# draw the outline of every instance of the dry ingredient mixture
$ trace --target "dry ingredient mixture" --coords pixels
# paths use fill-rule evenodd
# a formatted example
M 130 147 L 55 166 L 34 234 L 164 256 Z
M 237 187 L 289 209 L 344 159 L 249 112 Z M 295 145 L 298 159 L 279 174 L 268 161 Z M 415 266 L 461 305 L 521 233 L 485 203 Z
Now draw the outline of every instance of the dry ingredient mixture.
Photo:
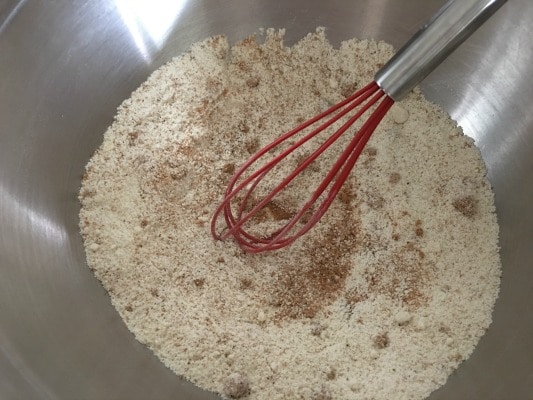
M 416 90 L 389 112 L 368 144 L 348 182 L 320 224 L 289 248 L 259 255 L 244 254 L 232 241 L 215 242 L 209 234 L 209 220 L 234 169 L 265 143 L 371 81 L 376 70 L 393 55 L 392 47 L 382 42 L 350 39 L 334 50 L 321 28 L 291 47 L 283 46 L 284 31 L 267 30 L 264 41 L 252 36 L 230 48 L 225 37 L 216 36 L 199 43 L 158 70 L 120 106 L 116 119 L 105 135 L 104 141 L 87 166 L 82 185 L 80 222 L 89 265 L 111 296 L 112 302 L 131 331 L 171 369 L 201 387 L 231 398 L 268 399 L 423 399 L 445 382 L 450 373 L 469 355 L 491 322 L 491 312 L 498 292 L 500 269 L 497 241 L 498 231 L 491 190 L 479 151 L 446 114 Z M 283 220 L 293 211 L 289 199 L 269 204 L 270 217 Z M 315 185 L 318 164 L 299 190 L 304 195 Z

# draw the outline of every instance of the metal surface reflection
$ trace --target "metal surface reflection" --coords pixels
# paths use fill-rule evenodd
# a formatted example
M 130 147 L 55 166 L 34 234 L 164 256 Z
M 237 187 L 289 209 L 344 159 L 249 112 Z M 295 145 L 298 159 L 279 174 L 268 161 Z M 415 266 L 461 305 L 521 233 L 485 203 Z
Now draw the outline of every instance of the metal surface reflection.
M 501 114 L 505 115 L 521 111 L 517 109 L 513 110 L 513 99 L 520 98 L 524 91 L 531 94 L 532 90 L 531 86 L 524 87 L 522 80 L 516 78 L 528 73 L 529 65 L 525 54 L 520 50 L 524 45 L 526 34 L 523 29 L 514 29 L 510 26 L 517 23 L 508 18 L 501 21 L 503 26 L 498 29 L 503 32 L 513 32 L 512 36 L 498 34 L 492 39 L 495 45 L 480 47 L 468 46 L 463 50 L 476 54 L 476 63 L 469 67 L 474 67 L 487 83 L 497 81 L 505 87 L 505 91 L 498 93 L 495 97 L 493 85 L 483 84 L 474 85 L 468 81 L 463 82 L 465 89 L 460 100 L 451 112 L 455 116 L 462 127 L 479 143 L 484 142 L 486 135 L 490 135 L 494 126 L 500 119 Z M 501 57 L 501 48 L 506 48 L 506 56 Z M 525 114 L 515 116 L 520 119 L 524 119 Z
M 162 48 L 182 10 L 186 6 L 187 0 L 178 0 L 174 1 L 160 0 L 115 0 L 116 7 L 120 15 L 128 29 L 137 48 L 144 59 L 150 64 L 153 60 L 153 54 Z
M 325 26 L 334 45 L 349 37 L 375 37 L 400 46 L 445 0 L 425 0 L 402 2 L 391 0 L 311 0 L 276 2 L 265 0 L 130 1 L 120 0 L 34 1 L 0 1 L 0 135 L 0 399 L 213 399 L 217 398 L 176 377 L 130 334 L 118 316 L 105 293 L 85 264 L 82 243 L 78 231 L 78 206 L 76 197 L 84 165 L 101 142 L 104 129 L 111 123 L 117 106 L 155 69 L 194 42 L 214 34 L 226 34 L 231 42 L 257 31 L 261 27 L 287 27 L 286 43 L 292 43 L 319 26 Z M 501 295 L 494 314 L 494 322 L 472 356 L 450 378 L 447 384 L 431 395 L 431 400 L 461 399 L 530 399 L 533 392 L 533 272 L 531 268 L 533 227 L 533 117 L 530 109 L 533 102 L 533 47 L 529 44 L 533 26 L 533 5 L 530 0 L 509 0 L 505 6 L 422 84 L 428 98 L 442 105 L 477 142 L 487 163 L 496 198 L 504 268 Z
M 8 4 L 4 5 L 5 9 L 0 8 L 0 35 L 10 23 L 27 1 L 28 0 L 18 0 L 12 4 Z
M 61 248 L 66 245 L 67 238 L 65 234 L 65 229 L 47 215 L 35 209 L 28 205 L 23 203 L 6 189 L 0 182 L 0 199 L 2 199 L 4 209 L 9 211 L 9 215 L 13 216 L 17 215 L 17 223 L 21 224 L 25 226 L 29 226 L 32 232 L 46 242 L 48 246 L 56 246 Z M 4 238 L 6 241 L 11 240 L 12 246 L 16 246 L 15 237 L 6 235 Z

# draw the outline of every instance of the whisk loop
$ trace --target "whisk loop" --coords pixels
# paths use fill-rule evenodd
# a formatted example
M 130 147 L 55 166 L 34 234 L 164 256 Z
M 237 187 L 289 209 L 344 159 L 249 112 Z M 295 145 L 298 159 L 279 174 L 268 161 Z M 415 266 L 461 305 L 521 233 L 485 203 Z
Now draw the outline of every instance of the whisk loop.
M 228 183 L 224 198 L 216 210 L 211 222 L 211 232 L 215 239 L 224 240 L 232 236 L 243 250 L 253 253 L 279 249 L 292 243 L 311 229 L 326 212 L 348 177 L 364 147 L 379 123 L 392 105 L 394 101 L 381 90 L 377 83 L 372 82 L 344 100 L 281 136 L 257 152 L 238 168 Z M 357 120 L 377 103 L 381 99 L 383 99 L 368 119 L 357 132 L 310 197 L 295 215 L 290 218 L 286 224 L 272 233 L 261 236 L 251 233 L 244 225 L 262 210 L 316 159 L 345 133 Z M 277 185 L 248 211 L 246 209 L 254 191 L 267 174 L 271 171 L 283 160 L 296 150 L 352 111 L 355 113 Z M 287 141 L 315 124 L 319 125 L 304 135 L 260 167 L 242 179 L 243 175 L 261 158 Z M 217 230 L 217 223 L 222 213 L 226 227 L 220 234 Z M 313 211 L 314 206 L 327 189 L 328 190 L 319 206 Z

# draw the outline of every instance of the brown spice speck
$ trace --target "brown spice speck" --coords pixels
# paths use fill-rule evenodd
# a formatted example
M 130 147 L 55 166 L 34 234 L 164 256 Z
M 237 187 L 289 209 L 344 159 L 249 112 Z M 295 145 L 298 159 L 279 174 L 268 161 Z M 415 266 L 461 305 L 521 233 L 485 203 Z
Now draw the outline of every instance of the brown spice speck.
M 415 233 L 417 237 L 422 237 L 424 236 L 424 232 L 423 228 L 419 227 L 418 226 L 415 230 Z
M 350 306 L 352 306 L 360 302 L 368 299 L 368 295 L 365 293 L 361 293 L 354 289 L 352 289 L 346 293 L 344 297 L 345 297 L 346 303 Z
M 378 335 L 373 339 L 374 344 L 376 348 L 381 349 L 388 347 L 390 343 L 390 340 L 387 331 L 383 333 Z
M 346 84 L 342 86 L 341 91 L 341 95 L 344 97 L 348 97 L 354 93 L 358 88 L 358 87 L 357 83 L 349 83 L 351 84 Z
M 235 164 L 231 163 L 227 163 L 222 167 L 222 171 L 227 174 L 233 174 L 235 170 Z
M 350 204 L 353 199 L 355 199 L 356 195 L 354 191 L 352 186 L 348 183 L 346 183 L 340 191 L 338 195 L 339 200 L 344 204 L 346 204 L 346 205 Z
M 249 154 L 253 154 L 259 150 L 260 143 L 258 138 L 252 138 L 252 139 L 248 141 L 245 143 L 245 147 L 247 151 Z
M 320 336 L 323 331 L 324 331 L 326 327 L 324 325 L 317 323 L 313 325 L 310 332 L 313 336 Z
M 454 361 L 459 362 L 461 362 L 463 360 L 463 356 L 462 358 L 461 354 L 457 353 L 454 355 L 453 355 L 451 359 Z
M 136 131 L 135 131 L 128 133 L 128 144 L 131 146 L 133 146 L 139 135 L 140 134 Z
M 247 63 L 244 61 L 241 60 L 236 63 L 236 64 L 238 68 L 242 71 L 249 71 L 251 68 L 251 66 Z
M 394 172 L 389 175 L 389 183 L 394 184 L 398 183 L 400 181 L 401 177 L 400 173 Z
M 268 209 L 274 219 L 279 221 L 282 220 L 287 220 L 291 218 L 294 214 L 294 213 L 286 209 L 275 201 L 270 201 L 265 207 Z
M 95 191 L 91 190 L 83 189 L 80 193 L 80 197 L 83 198 L 89 198 L 93 197 L 96 193 Z
M 370 157 L 375 157 L 377 154 L 377 149 L 373 147 L 367 147 L 364 151 L 364 153 Z
M 410 306 L 414 306 L 417 307 L 424 303 L 425 300 L 426 302 L 426 298 L 423 294 L 417 287 L 413 287 L 409 289 L 401 296 L 401 298 L 402 302 Z
M 204 227 L 206 224 L 206 222 L 200 219 L 196 219 L 194 222 L 196 226 L 200 227 Z
M 257 77 L 254 77 L 247 79 L 246 83 L 248 87 L 253 88 L 257 87 L 259 85 L 260 81 L 261 80 Z
M 441 325 L 438 330 L 438 331 L 447 335 L 450 335 L 451 333 L 451 328 L 448 326 L 444 324 L 441 324 Z
M 197 288 L 198 287 L 203 287 L 205 283 L 205 278 L 195 278 L 193 281 Z
M 133 307 L 130 305 L 126 305 L 125 308 L 126 311 L 131 312 L 133 311 Z
M 253 283 L 251 279 L 249 278 L 241 278 L 240 283 L 240 288 L 243 289 L 247 289 L 251 288 L 251 287 Z
M 238 128 L 240 132 L 244 133 L 248 133 L 250 129 L 249 130 L 249 126 L 243 121 L 240 121 L 238 125 Z
M 467 217 L 470 218 L 474 217 L 477 213 L 478 204 L 477 200 L 474 196 L 469 195 L 455 199 L 452 203 L 453 207 L 462 214 Z
M 185 173 L 179 173 L 171 172 L 170 175 L 171 179 L 174 180 L 178 180 L 182 178 L 187 174 Z

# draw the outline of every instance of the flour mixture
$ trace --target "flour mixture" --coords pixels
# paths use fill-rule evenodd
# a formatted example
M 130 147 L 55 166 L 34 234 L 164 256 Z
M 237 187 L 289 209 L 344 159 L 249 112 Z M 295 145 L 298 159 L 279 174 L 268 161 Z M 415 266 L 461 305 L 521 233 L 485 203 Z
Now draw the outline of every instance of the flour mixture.
M 321 28 L 290 48 L 283 45 L 283 31 L 267 30 L 264 41 L 252 36 L 231 47 L 223 36 L 211 37 L 159 69 L 120 106 L 115 120 L 86 169 L 82 184 L 80 222 L 89 266 L 104 286 L 128 328 L 177 374 L 204 388 L 231 398 L 268 399 L 423 399 L 445 382 L 450 373 L 469 356 L 490 323 L 499 283 L 498 229 L 490 187 L 479 151 L 441 109 L 424 99 L 418 89 L 392 108 L 369 142 L 346 186 L 321 222 L 304 237 L 287 249 L 258 255 L 244 254 L 231 240 L 216 243 L 210 235 L 209 220 L 235 168 L 269 141 L 371 81 L 375 72 L 393 55 L 392 47 L 382 42 L 350 40 L 333 49 Z M 272 218 L 285 218 L 293 206 L 288 202 L 268 205 Z

